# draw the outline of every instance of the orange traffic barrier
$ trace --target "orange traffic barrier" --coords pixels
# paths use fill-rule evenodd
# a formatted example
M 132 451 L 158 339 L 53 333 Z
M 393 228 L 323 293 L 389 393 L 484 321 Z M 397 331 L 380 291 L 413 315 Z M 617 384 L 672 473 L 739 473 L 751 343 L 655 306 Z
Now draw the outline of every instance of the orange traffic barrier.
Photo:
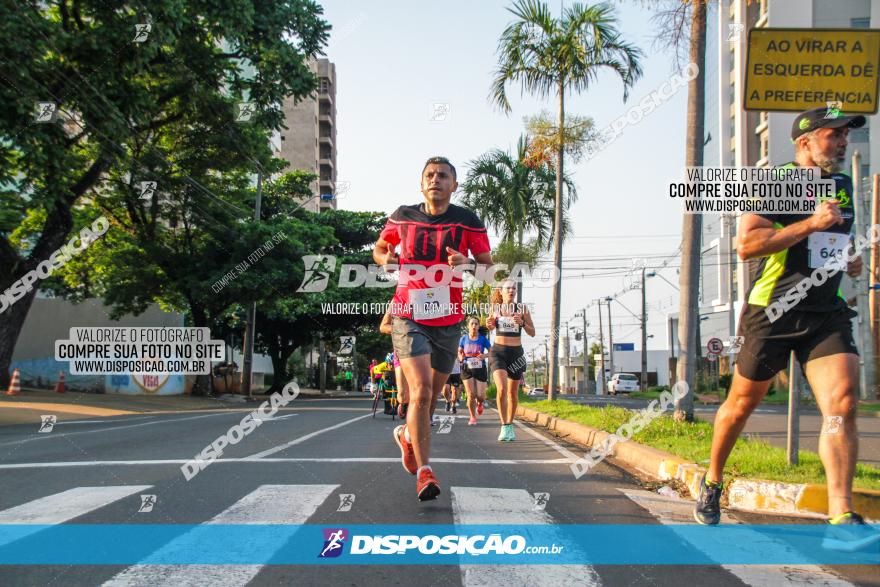
M 62 370 L 59 373 L 59 379 L 55 387 L 55 392 L 60 393 L 66 393 L 65 374 Z
M 8 390 L 5 395 L 10 396 L 15 396 L 20 395 L 21 391 L 20 380 L 20 370 L 15 368 L 13 374 Z

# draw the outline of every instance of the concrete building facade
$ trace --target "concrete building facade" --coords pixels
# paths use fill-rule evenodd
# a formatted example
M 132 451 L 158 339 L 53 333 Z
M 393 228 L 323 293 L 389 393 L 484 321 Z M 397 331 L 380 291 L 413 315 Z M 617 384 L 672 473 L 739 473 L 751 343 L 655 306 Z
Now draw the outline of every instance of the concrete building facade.
M 276 156 L 285 159 L 290 165 L 287 170 L 300 169 L 314 173 L 319 177 L 312 185 L 312 193 L 316 197 L 305 204 L 304 208 L 316 212 L 329 208 L 336 208 L 336 199 L 321 199 L 321 195 L 335 195 L 337 191 L 336 94 L 336 78 L 335 65 L 327 59 L 311 61 L 310 67 L 319 79 L 319 87 L 315 94 L 296 102 L 290 97 L 286 98 L 283 104 L 286 128 L 271 138 Z

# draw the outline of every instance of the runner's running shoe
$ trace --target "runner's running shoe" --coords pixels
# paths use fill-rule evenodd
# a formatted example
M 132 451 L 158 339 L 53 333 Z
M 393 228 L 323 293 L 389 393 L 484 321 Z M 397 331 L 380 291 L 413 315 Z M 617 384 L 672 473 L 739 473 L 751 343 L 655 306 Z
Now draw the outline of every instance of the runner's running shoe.
M 445 408 L 446 412 L 449 412 L 451 408 L 450 402 L 447 401 L 445 405 Z
M 412 444 L 406 440 L 404 432 L 405 426 L 403 425 L 398 425 L 394 430 L 394 438 L 401 450 L 401 463 L 404 469 L 409 473 L 415 475 L 418 468 Z
M 482 415 L 484 411 L 483 403 L 481 402 L 479 402 L 477 406 L 477 411 L 478 415 Z
M 715 525 L 719 523 L 720 519 L 720 501 L 723 490 L 723 484 L 708 484 L 705 473 L 700 482 L 700 494 L 694 509 L 694 517 L 697 522 L 704 525 Z
M 515 441 L 516 439 L 514 428 L 514 426 L 512 423 L 507 425 L 507 435 L 505 439 L 507 441 Z
M 500 431 L 498 438 L 498 442 L 502 442 L 507 440 L 507 425 L 502 425 Z
M 424 466 L 419 473 L 417 479 L 417 492 L 419 501 L 424 501 L 436 499 L 441 492 L 439 484 L 430 468 Z
M 452 412 L 453 414 L 457 414 L 457 403 L 453 403 L 455 404 L 452 404 Z
M 468 425 L 477 425 L 477 421 L 476 418 L 472 417 L 471 417 L 468 422 Z
M 860 515 L 854 512 L 847 512 L 828 521 L 822 544 L 823 548 L 836 551 L 851 552 L 865 549 L 880 542 L 880 531 L 876 528 L 868 525 Z

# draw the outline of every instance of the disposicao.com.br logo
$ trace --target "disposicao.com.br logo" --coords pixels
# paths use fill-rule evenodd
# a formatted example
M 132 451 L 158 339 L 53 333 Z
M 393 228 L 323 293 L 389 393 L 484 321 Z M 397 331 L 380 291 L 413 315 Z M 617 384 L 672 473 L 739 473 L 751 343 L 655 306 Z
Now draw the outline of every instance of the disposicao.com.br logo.
M 504 537 L 500 533 L 464 535 L 460 534 L 440 535 L 391 534 L 387 535 L 352 535 L 348 555 L 469 555 L 473 556 L 490 555 L 551 554 L 561 553 L 564 547 L 554 544 L 550 546 L 527 546 L 526 538 L 515 534 Z M 347 530 L 338 528 L 323 529 L 324 543 L 318 558 L 337 557 L 341 555 L 349 535 Z

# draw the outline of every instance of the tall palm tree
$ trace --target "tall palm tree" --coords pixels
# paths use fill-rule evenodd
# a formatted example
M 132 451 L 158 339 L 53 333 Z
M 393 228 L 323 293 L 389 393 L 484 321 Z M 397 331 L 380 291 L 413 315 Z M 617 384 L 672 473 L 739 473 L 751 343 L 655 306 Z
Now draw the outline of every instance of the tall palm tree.
M 558 100 L 555 203 L 554 228 L 554 263 L 560 271 L 562 263 L 563 193 L 564 171 L 563 167 L 565 114 L 564 101 L 566 91 L 580 92 L 596 81 L 600 71 L 608 69 L 618 74 L 623 81 L 625 101 L 631 88 L 642 73 L 640 62 L 641 51 L 623 40 L 618 32 L 613 8 L 607 2 L 591 6 L 578 3 L 564 9 L 559 19 L 553 18 L 547 4 L 536 0 L 517 0 L 509 11 L 517 18 L 504 31 L 499 42 L 499 63 L 492 86 L 492 101 L 508 114 L 512 110 L 506 93 L 508 84 L 518 82 L 523 89 L 545 98 L 555 96 Z M 558 377 L 558 337 L 560 317 L 561 285 L 561 279 L 553 285 L 550 358 L 551 362 L 549 400 L 555 400 Z

